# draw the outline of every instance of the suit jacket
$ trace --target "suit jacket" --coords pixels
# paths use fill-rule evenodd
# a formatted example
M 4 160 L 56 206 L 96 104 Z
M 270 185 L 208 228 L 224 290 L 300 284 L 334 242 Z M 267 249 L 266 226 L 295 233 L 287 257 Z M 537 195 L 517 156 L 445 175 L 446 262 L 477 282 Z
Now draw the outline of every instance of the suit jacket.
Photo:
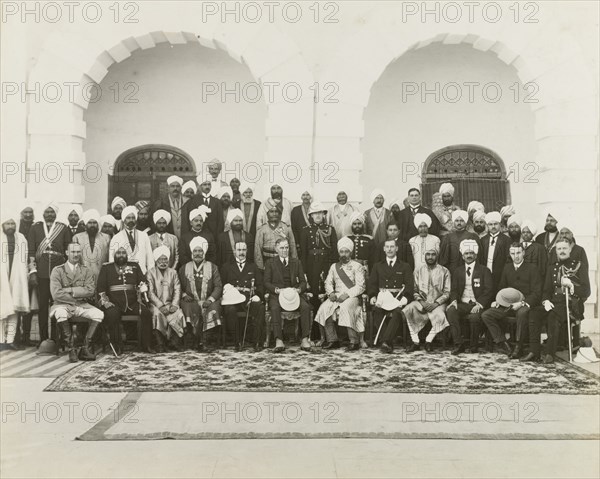
M 212 210 L 205 219 L 203 228 L 207 228 L 212 234 L 214 238 L 217 238 L 220 233 L 224 231 L 224 221 L 221 202 L 211 195 L 208 207 Z M 202 194 L 198 193 L 184 204 L 182 208 L 182 236 L 191 229 L 189 218 L 189 214 L 192 210 L 205 203 Z
M 482 305 L 484 309 L 488 308 L 493 300 L 494 291 L 492 275 L 487 267 L 476 262 L 473 262 L 472 287 L 476 301 Z M 450 302 L 455 300 L 460 302 L 466 285 L 466 277 L 465 264 L 458 266 L 452 273 L 451 285 Z
M 547 244 L 546 243 L 546 239 L 549 235 L 548 231 L 543 233 L 541 233 L 535 238 L 535 242 L 540 244 L 545 247 L 547 254 L 549 255 L 551 250 L 553 249 L 556 242 L 560 234 L 557 232 L 553 239 L 551 243 Z
M 284 288 L 284 277 L 283 279 L 284 268 L 279 256 L 269 259 L 266 264 L 264 280 L 265 288 L 270 293 L 275 293 L 275 288 Z M 301 293 L 305 291 L 307 286 L 304 273 L 301 262 L 296 258 L 288 257 L 288 264 L 290 269 L 291 287 L 300 288 Z
M 253 199 L 253 209 L 251 209 L 251 214 L 248 221 L 245 222 L 244 230 L 251 235 L 252 239 L 256 236 L 257 226 L 257 217 L 261 206 L 261 202 L 257 200 Z M 239 209 L 243 212 L 245 217 L 245 205 L 242 200 L 239 205 Z
M 496 238 L 496 242 L 494 251 L 492 267 L 491 271 L 495 290 L 499 290 L 498 285 L 504 269 L 504 266 L 508 263 L 512 263 L 509 252 L 511 241 L 509 237 L 501 233 L 499 233 Z M 491 240 L 491 236 L 489 233 L 482 238 L 481 237 L 482 248 L 478 256 L 479 263 L 487 267 L 487 261 Z
M 536 267 L 543 281 L 544 280 L 547 267 L 547 255 L 544 246 L 534 241 L 528 247 L 524 249 L 524 261 L 533 265 Z
M 418 235 L 418 230 L 414 224 L 414 218 L 410 206 L 400 211 L 398 224 L 400 231 L 400 235 L 403 240 L 408 242 L 410 238 Z M 428 231 L 429 234 L 439 237 L 441 226 L 439 220 L 432 210 L 421 205 L 416 212 L 426 214 L 431 217 L 432 223 Z
M 542 279 L 537 268 L 534 264 L 523 262 L 516 271 L 512 262 L 505 265 L 503 271 L 499 284 L 498 290 L 510 287 L 518 290 L 525 296 L 524 301 L 532 307 L 539 305 L 541 301 L 542 287 Z
M 179 253 L 180 257 L 179 264 L 183 266 L 187 263 L 192 260 L 192 252 L 189 245 L 190 241 L 196 236 L 200 236 L 207 240 L 208 244 L 208 248 L 205 254 L 205 260 L 216 263 L 217 257 L 217 248 L 214 236 L 212 234 L 204 225 L 202 229 L 198 234 L 192 230 L 182 234 L 179 245 Z
M 365 234 L 372 236 L 376 245 L 378 243 L 386 237 L 386 229 L 388 224 L 394 220 L 392 212 L 388 209 L 384 207 L 382 215 L 383 216 L 377 225 L 374 222 L 371 213 L 374 208 L 369 208 L 364 212 L 365 224 Z
M 414 290 L 414 276 L 409 264 L 402 261 L 397 257 L 393 267 L 390 267 L 386 259 L 375 263 L 369 276 L 367 286 L 367 293 L 370 298 L 377 296 L 381 288 L 390 289 L 400 289 L 403 284 L 405 288 L 401 296 L 405 297 L 409 303 L 413 300 Z
M 400 260 L 405 263 L 409 264 L 411 271 L 414 271 L 414 258 L 412 250 L 411 245 L 399 237 L 394 241 L 398 247 L 397 255 Z M 380 242 L 377 248 L 378 253 L 376 261 L 384 261 L 386 257 L 384 249 L 385 242 Z
M 77 233 L 73 238 L 73 242 L 80 244 L 82 247 L 82 263 L 92 271 L 96 282 L 102 265 L 108 261 L 109 255 L 110 236 L 101 232 L 98 232 L 95 239 L 93 251 L 90 242 L 90 238 L 87 232 Z
M 240 271 L 236 261 L 229 262 L 223 265 L 221 269 L 221 279 L 223 284 L 230 284 L 237 288 L 251 289 L 252 284 L 252 279 L 254 279 L 254 293 L 260 297 L 263 298 L 265 291 L 263 277 L 262 273 L 255 263 L 251 262 L 247 259 L 245 263 L 242 271 Z M 249 291 L 242 290 L 241 292 L 249 299 Z
M 300 257 L 301 241 L 302 231 L 304 227 L 314 224 L 312 219 L 309 215 L 309 222 L 307 223 L 304 217 L 303 212 L 303 205 L 296 205 L 291 211 L 290 218 L 291 216 L 291 227 L 294 235 L 294 239 L 296 244 L 298 248 L 298 254 Z

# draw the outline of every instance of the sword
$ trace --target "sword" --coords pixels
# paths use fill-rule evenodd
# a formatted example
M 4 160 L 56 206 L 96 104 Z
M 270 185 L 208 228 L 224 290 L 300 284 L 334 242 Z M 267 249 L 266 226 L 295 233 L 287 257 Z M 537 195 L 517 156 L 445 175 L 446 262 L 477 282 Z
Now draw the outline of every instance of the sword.
M 377 332 L 374 343 L 373 345 L 376 346 L 377 344 L 378 338 L 381 331 L 383 325 L 390 312 L 387 312 L 384 316 L 380 325 Z M 404 291 L 405 287 L 405 285 L 402 286 L 402 287 L 394 297 L 394 299 L 398 299 L 396 298 Z
M 572 362 L 572 335 L 570 318 L 569 307 L 569 291 L 570 291 L 568 287 L 563 287 L 563 293 L 565 294 L 566 308 L 567 322 L 568 344 L 569 358 L 569 362 Z
M 247 308 L 247 312 L 245 320 L 245 324 L 243 338 L 241 348 L 243 351 L 244 346 L 247 328 L 248 321 L 249 317 L 250 307 L 252 299 L 255 281 L 254 277 L 251 280 L 250 294 L 248 303 Z

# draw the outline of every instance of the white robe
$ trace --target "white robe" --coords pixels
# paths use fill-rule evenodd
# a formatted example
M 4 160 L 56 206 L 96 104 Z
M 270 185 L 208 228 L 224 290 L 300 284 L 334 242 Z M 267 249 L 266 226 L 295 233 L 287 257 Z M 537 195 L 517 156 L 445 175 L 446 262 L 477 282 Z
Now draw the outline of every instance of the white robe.
M 328 212 L 329 223 L 333 226 L 336 231 L 338 239 L 352 234 L 352 225 L 350 222 L 350 218 L 355 211 L 359 210 L 348 202 L 344 205 L 336 204 Z
M 27 269 L 28 251 L 27 239 L 20 233 L 15 231 L 15 248 L 10 279 L 9 275 L 8 241 L 5 233 L 1 231 L 1 239 L 0 250 L 2 257 L 0 260 L 0 319 L 4 319 L 13 314 L 29 312 L 30 308 L 28 284 L 28 273 Z
M 143 273 L 146 274 L 148 270 L 154 267 L 154 261 L 151 243 L 147 234 L 136 229 L 133 230 L 135 237 L 135 249 L 132 251 L 126 230 L 125 228 L 118 233 L 114 235 L 110 243 L 109 262 L 114 262 L 114 254 L 120 247 L 124 247 L 128 256 L 128 261 L 137 262 L 139 265 Z

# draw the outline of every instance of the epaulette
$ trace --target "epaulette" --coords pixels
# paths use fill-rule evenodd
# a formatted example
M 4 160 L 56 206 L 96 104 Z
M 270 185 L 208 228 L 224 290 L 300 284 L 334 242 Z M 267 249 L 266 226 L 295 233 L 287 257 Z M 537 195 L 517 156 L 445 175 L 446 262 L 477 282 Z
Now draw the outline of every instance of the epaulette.
M 372 240 L 373 238 L 373 236 L 366 234 L 361 234 L 363 235 L 359 235 L 362 236 L 366 237 Z

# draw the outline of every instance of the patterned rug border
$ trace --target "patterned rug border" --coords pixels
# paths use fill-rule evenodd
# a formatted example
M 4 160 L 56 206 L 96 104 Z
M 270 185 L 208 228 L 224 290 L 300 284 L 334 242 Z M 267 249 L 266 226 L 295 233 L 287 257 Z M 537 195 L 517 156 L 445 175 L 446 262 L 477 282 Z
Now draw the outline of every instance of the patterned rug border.
M 481 395 L 487 394 L 508 395 L 520 394 L 525 395 L 549 394 L 556 395 L 578 395 L 593 396 L 600 395 L 600 387 L 594 391 L 590 390 L 573 390 L 549 389 L 531 385 L 525 390 L 518 391 L 512 390 L 504 390 L 497 387 L 482 387 L 478 389 L 470 389 L 463 387 L 446 387 L 437 389 L 431 386 L 421 388 L 415 387 L 391 390 L 376 389 L 320 388 L 309 388 L 298 389 L 287 387 L 279 389 L 255 387 L 250 389 L 214 386 L 208 387 L 189 387 L 178 389 L 172 387 L 140 386 L 132 388 L 102 387 L 93 386 L 87 387 L 81 386 L 71 389 L 65 384 L 82 370 L 94 364 L 93 362 L 83 362 L 55 379 L 45 388 L 43 392 L 77 392 L 100 393 L 123 393 L 166 392 L 246 392 L 269 393 L 299 393 L 303 394 L 330 393 L 342 394 L 347 393 L 394 394 L 420 394 L 431 395 L 447 393 Z M 561 368 L 567 376 L 580 374 L 600 384 L 600 379 L 594 374 L 576 365 L 563 360 L 559 358 L 553 365 L 538 365 L 547 369 Z M 105 374 L 119 366 L 119 361 L 114 361 L 106 369 Z M 126 353 L 122 358 L 124 359 L 136 353 Z M 323 354 L 319 351 L 313 354 Z

